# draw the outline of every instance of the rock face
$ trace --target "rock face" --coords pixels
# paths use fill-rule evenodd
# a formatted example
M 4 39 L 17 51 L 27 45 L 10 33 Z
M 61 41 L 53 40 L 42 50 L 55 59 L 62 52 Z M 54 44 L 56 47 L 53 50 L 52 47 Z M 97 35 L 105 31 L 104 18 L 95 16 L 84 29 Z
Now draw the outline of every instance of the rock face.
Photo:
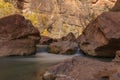
M 117 0 L 35 0 L 37 1 L 31 0 L 17 0 L 18 2 L 17 1 L 18 6 L 22 7 L 23 8 L 22 12 L 25 13 L 31 13 L 29 14 L 36 12 L 40 12 L 38 13 L 42 16 L 37 17 L 39 18 L 39 23 L 40 23 L 39 27 L 38 27 L 41 32 L 45 29 L 49 29 L 47 30 L 51 32 L 50 34 L 49 32 L 49 36 L 55 38 L 59 38 L 63 36 L 64 35 L 68 34 L 69 32 L 73 32 L 76 36 L 80 35 L 83 29 L 89 22 L 90 21 L 98 15 L 107 10 L 112 8 L 114 5 L 116 1 Z
M 35 53 L 36 49 L 35 44 L 36 46 L 36 44 L 39 40 L 40 38 L 38 30 L 34 28 L 34 27 L 30 21 L 25 19 L 23 16 L 16 14 L 12 15 L 11 15 L 0 19 L 0 56 L 6 56 L 21 55 L 30 55 Z
M 120 66 L 119 64 L 115 64 L 111 62 L 103 62 L 96 59 L 87 58 L 81 57 L 75 57 L 69 60 L 67 60 L 61 63 L 50 68 L 49 68 L 48 72 L 47 70 L 43 77 L 43 80 L 120 80 L 120 71 L 119 66 Z
M 119 24 L 120 18 L 120 12 L 108 12 L 104 13 L 97 17 L 97 19 L 96 19 L 90 23 L 87 27 L 83 32 L 83 33 L 78 39 L 80 42 L 80 46 L 81 50 L 85 52 L 86 54 L 94 56 L 112 57 L 114 57 L 117 50 L 120 50 L 120 22 Z

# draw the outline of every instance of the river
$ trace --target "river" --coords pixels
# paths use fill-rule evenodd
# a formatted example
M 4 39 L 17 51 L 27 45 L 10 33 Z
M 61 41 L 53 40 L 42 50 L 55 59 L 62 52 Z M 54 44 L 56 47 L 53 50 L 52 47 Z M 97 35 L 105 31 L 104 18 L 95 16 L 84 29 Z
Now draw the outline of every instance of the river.
M 79 56 L 78 53 L 80 52 L 75 52 L 78 54 L 76 55 L 62 55 L 50 54 L 46 52 L 46 46 L 41 46 L 39 45 L 37 49 L 37 51 L 36 55 L 24 57 L 10 57 L 0 58 L 0 80 L 41 80 L 40 77 L 41 75 L 39 74 L 42 74 L 45 70 L 46 69 L 49 67 L 54 65 L 60 62 L 66 60 L 64 59 L 72 58 L 74 56 Z

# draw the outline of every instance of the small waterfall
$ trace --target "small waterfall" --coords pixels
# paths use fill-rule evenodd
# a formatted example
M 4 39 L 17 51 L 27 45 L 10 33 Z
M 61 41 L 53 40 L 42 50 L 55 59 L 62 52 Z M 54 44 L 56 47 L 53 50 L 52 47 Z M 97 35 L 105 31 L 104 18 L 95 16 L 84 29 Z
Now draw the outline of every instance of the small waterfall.
M 84 55 L 80 49 L 78 48 L 75 54 L 75 56 L 84 56 Z
M 48 45 L 37 45 L 37 52 L 35 56 L 36 60 L 43 63 L 54 63 L 64 61 L 66 59 L 72 58 L 74 55 L 62 55 L 56 54 L 48 53 L 47 49 Z

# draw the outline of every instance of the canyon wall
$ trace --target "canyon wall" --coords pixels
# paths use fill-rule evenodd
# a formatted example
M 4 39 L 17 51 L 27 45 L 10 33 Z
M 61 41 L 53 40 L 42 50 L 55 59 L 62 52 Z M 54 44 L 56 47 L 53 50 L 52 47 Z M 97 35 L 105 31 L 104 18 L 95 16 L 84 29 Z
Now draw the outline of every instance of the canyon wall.
M 19 4 L 18 8 L 21 9 L 22 13 L 27 13 L 32 15 L 33 13 L 37 13 L 36 15 L 38 20 L 38 24 L 37 26 L 39 29 L 42 34 L 43 32 L 43 35 L 50 35 L 48 36 L 53 37 L 58 38 L 63 36 L 64 35 L 69 34 L 67 33 L 72 32 L 77 36 L 79 36 L 82 32 L 82 31 L 90 21 L 94 19 L 100 14 L 105 11 L 111 10 L 111 9 L 114 5 L 116 1 L 117 0 L 16 0 L 18 1 L 17 4 Z M 21 7 L 20 5 L 21 3 Z M 117 3 L 116 5 L 118 5 Z

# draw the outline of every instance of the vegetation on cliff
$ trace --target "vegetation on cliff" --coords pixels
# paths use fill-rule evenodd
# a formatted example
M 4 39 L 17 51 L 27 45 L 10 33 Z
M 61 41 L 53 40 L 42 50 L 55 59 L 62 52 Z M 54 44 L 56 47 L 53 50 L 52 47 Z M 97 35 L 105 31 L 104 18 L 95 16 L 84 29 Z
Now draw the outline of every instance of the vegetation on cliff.
M 11 14 L 18 13 L 19 12 L 18 9 L 16 9 L 13 5 L 13 4 L 3 1 L 5 0 L 0 0 L 0 17 L 2 17 L 7 16 Z

